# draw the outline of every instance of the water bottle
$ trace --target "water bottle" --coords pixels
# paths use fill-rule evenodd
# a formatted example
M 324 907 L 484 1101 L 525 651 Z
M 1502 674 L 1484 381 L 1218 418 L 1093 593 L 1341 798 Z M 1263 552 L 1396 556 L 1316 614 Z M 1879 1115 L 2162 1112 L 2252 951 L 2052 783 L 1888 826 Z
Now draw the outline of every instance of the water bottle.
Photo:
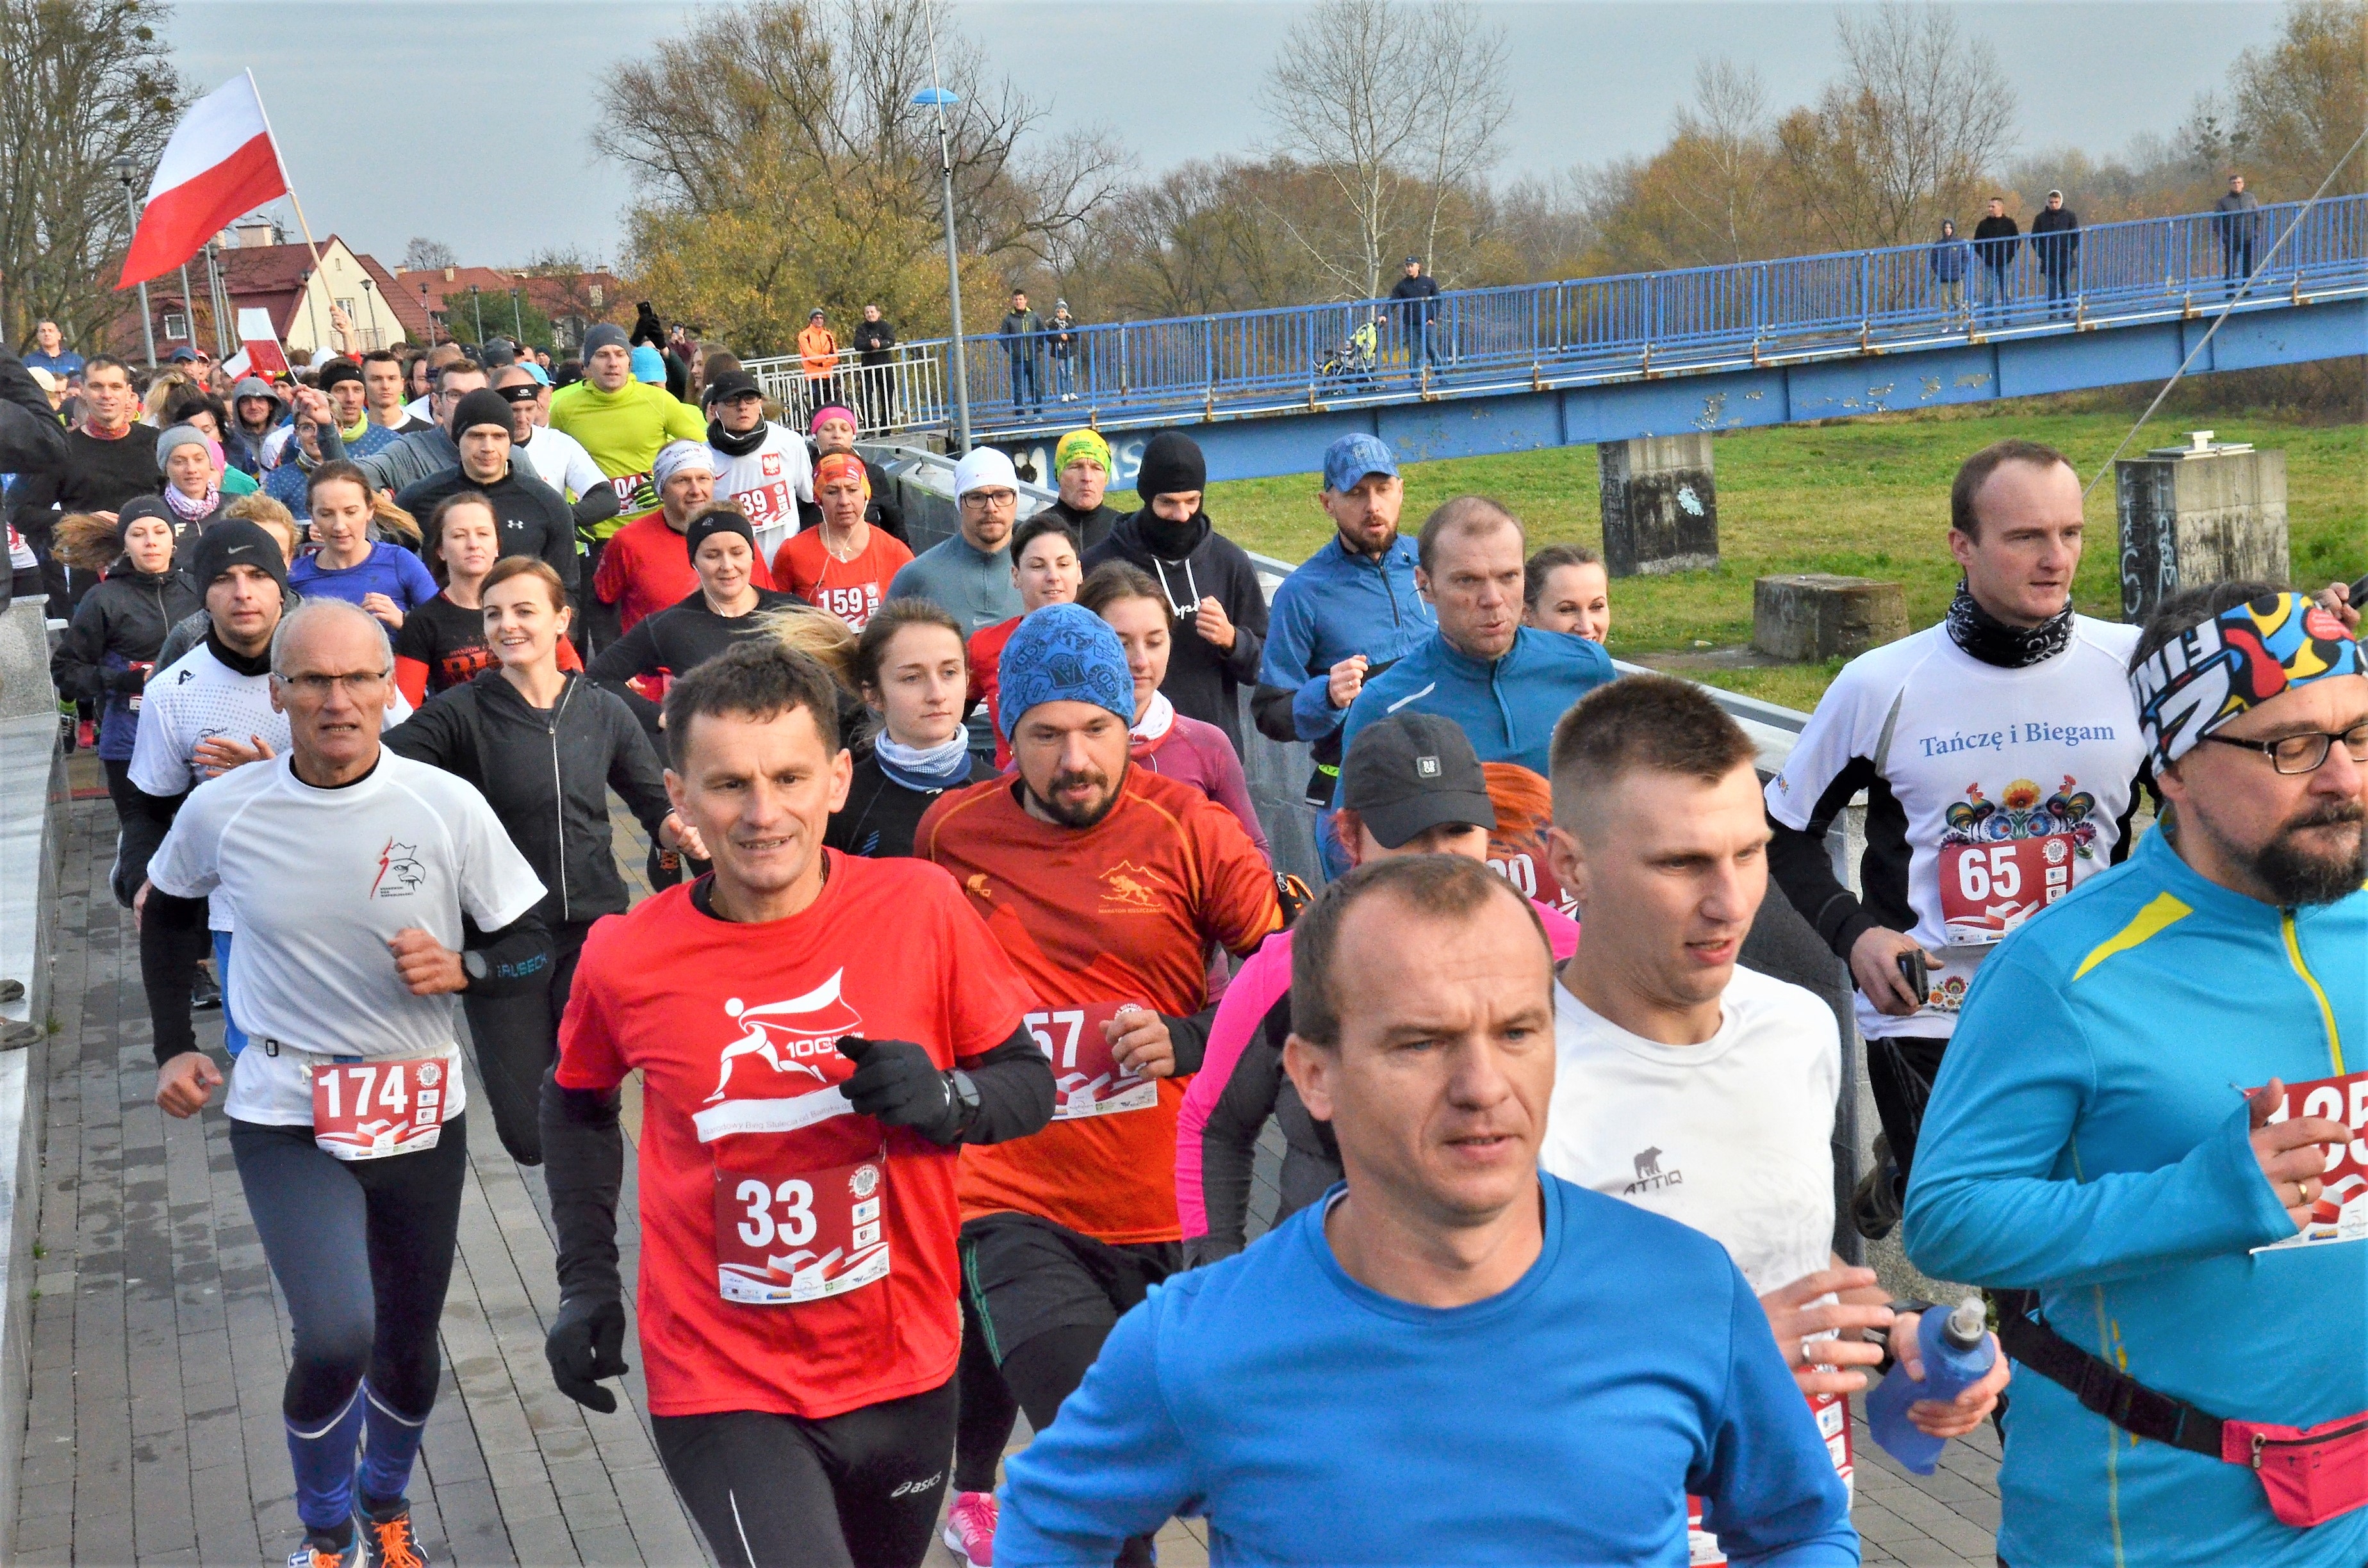
M 1987 1331 L 1986 1311 L 1981 1298 L 1973 1295 L 1946 1315 L 1935 1308 L 1921 1314 L 1918 1335 L 1925 1378 L 1919 1382 L 1909 1378 L 1904 1365 L 1896 1365 L 1866 1399 L 1867 1416 L 1873 1439 L 1909 1471 L 1919 1475 L 1932 1475 L 1946 1440 L 1925 1434 L 1907 1419 L 1910 1405 L 1926 1401 L 1948 1402 L 1988 1373 L 1998 1353 Z

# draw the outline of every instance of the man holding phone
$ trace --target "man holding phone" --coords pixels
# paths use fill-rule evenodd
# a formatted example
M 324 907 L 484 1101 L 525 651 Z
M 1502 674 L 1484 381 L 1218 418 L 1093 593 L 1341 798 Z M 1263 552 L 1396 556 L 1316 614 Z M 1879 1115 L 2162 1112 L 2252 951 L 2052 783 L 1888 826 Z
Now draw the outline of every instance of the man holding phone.
M 2123 670 L 2137 631 L 2075 614 L 2070 595 L 2084 540 L 2079 479 L 2060 453 L 2036 443 L 2007 439 L 1969 457 L 1952 483 L 1948 547 L 1965 574 L 1943 622 L 1852 660 L 1827 692 L 1765 796 L 1772 831 L 1769 869 L 1788 898 L 1850 967 L 1887 1154 L 1859 1186 L 1852 1218 L 1863 1235 L 1879 1238 L 1896 1224 L 1926 1103 L 1968 986 L 1989 949 L 2088 876 L 2123 858 L 2146 754 Z M 1826 834 L 1861 789 L 1868 799 L 1860 894 L 1842 885 Z

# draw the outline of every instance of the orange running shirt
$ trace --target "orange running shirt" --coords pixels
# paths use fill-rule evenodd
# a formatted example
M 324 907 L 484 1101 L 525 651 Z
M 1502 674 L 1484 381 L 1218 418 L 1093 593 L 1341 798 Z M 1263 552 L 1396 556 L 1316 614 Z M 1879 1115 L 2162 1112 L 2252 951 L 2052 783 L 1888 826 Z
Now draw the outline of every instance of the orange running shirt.
M 772 574 L 776 585 L 844 620 L 853 631 L 861 631 L 884 598 L 887 587 L 900 569 L 913 560 L 912 551 L 876 525 L 870 525 L 870 539 L 864 550 L 845 562 L 832 556 L 824 544 L 824 530 L 820 526 L 802 530 L 786 540 L 773 558 Z
M 950 870 L 1036 998 L 1040 1013 L 1133 1000 L 1169 1017 L 1193 1014 L 1206 1005 L 1206 948 L 1214 940 L 1238 955 L 1251 951 L 1281 923 L 1271 871 L 1235 817 L 1190 786 L 1130 766 L 1112 811 L 1092 829 L 1077 830 L 1037 821 L 1019 805 L 1014 780 L 996 779 L 942 797 L 921 820 L 913 852 Z M 1156 1081 L 1156 1102 L 1140 1109 L 1057 1120 L 1033 1136 L 999 1145 L 963 1148 L 959 1188 L 962 1219 L 1008 1210 L 1035 1215 L 1110 1244 L 1180 1240 L 1173 1176 L 1177 1113 L 1186 1084 L 1174 1077 Z

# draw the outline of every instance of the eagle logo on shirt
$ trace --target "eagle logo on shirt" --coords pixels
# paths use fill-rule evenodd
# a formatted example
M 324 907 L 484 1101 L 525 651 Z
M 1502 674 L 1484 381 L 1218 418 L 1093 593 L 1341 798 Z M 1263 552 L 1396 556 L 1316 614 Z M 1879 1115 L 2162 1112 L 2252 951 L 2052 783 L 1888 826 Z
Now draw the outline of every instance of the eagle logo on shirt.
M 374 898 L 405 897 L 416 893 L 426 881 L 425 869 L 415 856 L 415 846 L 398 843 L 390 837 L 378 858 L 379 869 L 368 896 Z
M 758 1057 L 777 1074 L 804 1075 L 825 1086 L 831 1079 L 805 1058 L 832 1055 L 841 1036 L 860 1033 L 863 1023 L 860 1015 L 841 998 L 842 969 L 812 991 L 789 1000 L 750 1006 L 735 996 L 726 1001 L 723 1011 L 744 1032 L 721 1051 L 719 1083 L 707 1103 L 723 1099 L 737 1059 Z

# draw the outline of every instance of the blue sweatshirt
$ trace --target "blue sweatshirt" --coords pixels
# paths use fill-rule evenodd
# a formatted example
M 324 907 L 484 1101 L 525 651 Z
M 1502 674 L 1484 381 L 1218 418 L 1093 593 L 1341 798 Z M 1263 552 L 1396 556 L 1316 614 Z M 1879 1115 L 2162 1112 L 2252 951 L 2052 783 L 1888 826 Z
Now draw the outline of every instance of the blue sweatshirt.
M 380 541 L 373 543 L 370 556 L 354 567 L 334 570 L 322 567 L 317 554 L 300 557 L 289 569 L 289 585 L 304 596 L 343 598 L 359 605 L 369 593 L 382 593 L 406 613 L 435 597 L 439 590 L 427 566 L 412 551 L 393 543 Z
M 1511 762 L 1546 778 L 1552 733 L 1560 717 L 1591 690 L 1615 677 L 1615 667 L 1601 645 L 1570 634 L 1521 627 L 1510 650 L 1491 663 L 1456 652 L 1438 632 L 1363 687 L 1344 722 L 1341 738 L 1344 754 L 1362 727 L 1405 710 L 1447 717 L 1463 729 L 1481 762 Z
M 1503 1294 L 1458 1309 L 1429 1309 L 1375 1293 L 1343 1272 L 1323 1233 L 1330 1199 L 1306 1208 L 1238 1256 L 1171 1278 L 1121 1320 L 1054 1423 L 1008 1464 L 996 1550 L 1002 1568 L 1110 1562 L 1125 1537 L 1155 1530 L 1174 1513 L 1207 1517 L 1212 1563 L 1626 1564 L 1684 1568 L 1688 1492 L 1710 1498 L 1712 1527 L 1737 1564 L 1852 1565 L 1860 1560 L 1843 1487 L 1750 1290 L 1718 1243 L 1666 1219 L 1543 1175 L 1544 1241 L 1538 1261 Z
M 2358 1241 L 2253 1252 L 2295 1233 L 2249 1149 L 2248 1112 L 2231 1085 L 2318 1080 L 2368 1067 L 2368 891 L 2317 908 L 2284 912 L 2222 888 L 2192 871 L 2158 828 L 2120 866 L 2090 879 L 2009 937 L 1982 966 L 1968 994 L 1924 1120 L 1904 1216 L 1907 1251 L 1918 1267 L 1941 1278 L 2040 1290 L 2044 1318 L 2064 1336 L 2150 1386 L 2221 1416 L 2305 1426 L 2368 1409 L 2368 1244 Z M 2368 1509 L 2302 1531 L 2277 1522 L 2249 1470 L 2127 1436 L 2085 1410 L 2060 1386 L 2026 1369 L 2015 1377 L 2007 1425 L 1998 1553 L 2013 1564 L 2355 1568 L 2368 1558 Z M 2357 1131 L 2368 1108 L 2355 1093 L 2349 1119 Z
M 1360 653 L 1375 666 L 1392 663 L 1413 651 L 1436 630 L 1435 613 L 1415 586 L 1416 543 L 1400 534 L 1378 559 L 1346 551 L 1337 535 L 1285 578 L 1273 597 L 1259 682 L 1293 692 L 1292 717 L 1298 739 L 1313 743 L 1339 730 L 1347 710 L 1332 707 L 1327 692 L 1332 665 Z

